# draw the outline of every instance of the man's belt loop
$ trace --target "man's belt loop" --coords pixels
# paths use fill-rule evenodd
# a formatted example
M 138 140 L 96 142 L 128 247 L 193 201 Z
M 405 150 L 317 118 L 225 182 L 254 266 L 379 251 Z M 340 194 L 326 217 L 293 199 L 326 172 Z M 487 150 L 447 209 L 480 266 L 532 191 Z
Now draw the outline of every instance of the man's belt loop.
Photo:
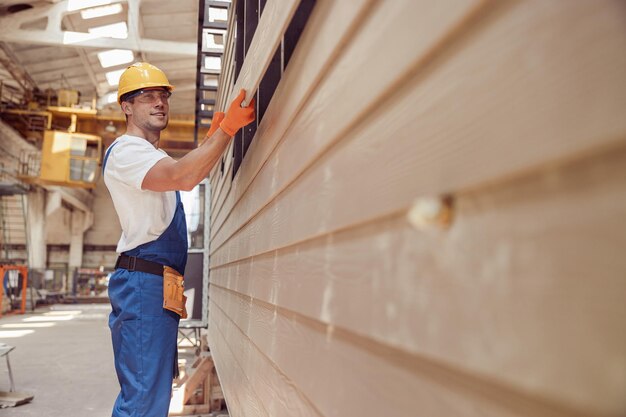
M 133 256 L 130 256 L 129 259 L 129 265 L 127 269 L 132 272 L 133 271 L 135 271 L 137 257 Z

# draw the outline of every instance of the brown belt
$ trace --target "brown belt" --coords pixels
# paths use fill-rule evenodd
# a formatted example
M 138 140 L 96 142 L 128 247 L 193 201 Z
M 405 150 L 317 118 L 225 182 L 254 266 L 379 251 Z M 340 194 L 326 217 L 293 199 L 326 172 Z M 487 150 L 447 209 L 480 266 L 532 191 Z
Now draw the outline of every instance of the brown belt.
M 126 269 L 130 271 L 137 271 L 144 272 L 160 276 L 163 276 L 164 265 L 132 256 L 120 255 L 116 262 L 115 268 L 121 268 Z

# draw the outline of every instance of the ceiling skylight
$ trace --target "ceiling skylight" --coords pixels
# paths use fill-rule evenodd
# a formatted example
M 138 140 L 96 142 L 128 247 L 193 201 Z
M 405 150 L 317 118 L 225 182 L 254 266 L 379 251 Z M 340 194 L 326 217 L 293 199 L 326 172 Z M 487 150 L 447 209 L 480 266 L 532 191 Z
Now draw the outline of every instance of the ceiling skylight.
M 134 53 L 130 50 L 115 49 L 106 51 L 97 54 L 100 63 L 103 68 L 107 68 L 131 62 L 134 60 Z
M 128 36 L 128 28 L 126 22 L 120 22 L 112 24 L 91 28 L 88 29 L 90 34 L 98 35 L 103 37 L 107 37 L 121 39 L 126 39 Z
M 117 92 L 113 92 L 108 94 L 107 93 L 105 100 L 107 104 L 115 103 L 117 100 Z
M 69 11 L 73 11 L 83 9 L 90 8 L 98 6 L 107 5 L 111 3 L 111 0 L 68 0 L 67 9 Z
M 124 71 L 126 69 L 121 69 L 119 70 L 113 71 L 105 73 L 106 79 L 110 86 L 115 86 L 119 84 L 119 79 L 121 75 Z
M 86 20 L 89 19 L 105 16 L 121 13 L 123 9 L 120 3 L 109 5 L 81 10 L 81 17 Z

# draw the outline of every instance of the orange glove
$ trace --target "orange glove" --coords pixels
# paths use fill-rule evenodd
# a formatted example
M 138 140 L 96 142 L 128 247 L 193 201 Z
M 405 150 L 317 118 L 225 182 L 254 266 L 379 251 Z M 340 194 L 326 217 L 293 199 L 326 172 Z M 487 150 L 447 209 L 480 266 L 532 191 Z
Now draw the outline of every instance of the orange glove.
M 225 112 L 215 112 L 213 116 L 211 123 L 210 128 L 206 135 L 207 138 L 213 135 L 219 127 L 221 123 L 225 116 Z
M 243 108 L 242 109 L 241 104 L 245 98 L 245 90 L 241 89 L 239 95 L 234 99 L 220 124 L 221 129 L 230 136 L 234 136 L 238 130 L 255 120 L 255 103 L 254 98 L 247 107 Z
M 213 116 L 211 123 L 210 128 L 200 143 L 201 144 L 203 143 L 214 134 L 219 127 L 221 122 L 224 118 L 225 114 L 222 112 L 216 112 Z

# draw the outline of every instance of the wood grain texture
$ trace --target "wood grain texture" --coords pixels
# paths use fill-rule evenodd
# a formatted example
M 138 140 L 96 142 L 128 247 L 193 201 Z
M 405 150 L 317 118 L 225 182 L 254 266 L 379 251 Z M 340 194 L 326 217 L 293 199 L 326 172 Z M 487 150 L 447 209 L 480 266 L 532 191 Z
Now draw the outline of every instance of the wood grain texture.
M 215 332 L 216 326 L 213 316 L 209 315 L 209 342 L 212 354 L 215 360 L 216 369 L 222 388 L 229 412 L 233 417 L 250 416 L 268 417 L 269 415 L 263 404 L 263 399 L 260 399 L 254 392 L 253 387 L 253 383 L 244 372 L 219 332 Z
M 626 229 L 621 220 L 626 216 L 626 147 L 611 153 L 483 191 L 458 196 L 454 224 L 450 230 L 416 231 L 402 214 L 211 270 L 211 283 L 330 325 L 343 328 L 400 350 L 411 352 L 528 391 L 606 415 L 622 415 L 626 410 L 622 394 L 626 389 L 626 335 L 622 328 L 626 318 L 626 308 L 624 304 L 626 260 L 620 253 L 626 245 Z
M 212 195 L 211 206 L 211 222 L 212 224 L 222 204 L 221 201 L 224 200 L 228 192 L 223 190 L 226 188 L 230 189 L 230 184 L 232 181 L 232 174 L 231 170 L 233 165 L 233 151 L 234 141 L 231 140 L 220 160 L 217 163 L 217 170 L 215 175 L 217 176 L 217 183 Z M 221 167 L 223 162 L 224 167 L 222 171 Z
M 313 401 L 325 417 L 350 416 L 373 417 L 384 415 L 411 417 L 416 415 L 433 416 L 580 416 L 584 414 L 498 386 L 485 379 L 441 366 L 427 358 L 420 358 L 370 342 L 337 328 L 325 326 L 311 320 L 217 287 L 212 287 L 212 310 L 216 323 L 223 327 L 236 327 L 247 335 L 250 340 L 242 339 L 240 343 L 256 345 L 270 357 L 276 366 L 292 377 L 294 384 Z
M 232 228 L 224 227 L 213 240 L 214 266 L 285 246 L 408 207 L 416 197 L 468 189 L 498 181 L 621 143 L 626 135 L 626 118 L 621 117 L 621 109 L 626 108 L 626 83 L 619 83 L 626 71 L 626 55 L 618 53 L 626 49 L 626 28 L 615 8 L 621 6 L 614 2 L 602 2 L 603 7 L 583 1 L 569 3 L 563 8 L 561 2 L 536 2 L 513 3 L 490 18 L 452 54 L 444 57 L 425 78 L 420 73 L 389 99 L 385 110 L 347 133 L 339 143 L 327 152 L 249 221 L 248 212 L 256 212 L 272 185 L 299 168 L 292 165 L 297 155 L 309 155 L 330 135 L 335 123 L 330 123 L 331 115 L 343 112 L 333 110 L 333 94 L 340 94 L 343 81 L 326 95 L 325 123 L 318 123 L 312 118 L 285 140 L 272 159 L 271 170 L 249 195 L 249 210 L 243 202 L 231 215 Z M 574 37 L 560 37 L 562 28 L 582 19 Z M 528 70 L 520 63 L 530 56 L 537 64 L 537 71 Z M 580 54 L 580 43 L 590 46 L 586 53 Z M 237 224 L 245 225 L 231 236 Z M 300 221 L 311 216 L 317 221 Z M 480 74 L 491 73 L 469 77 L 464 74 Z M 508 74 L 499 78 L 494 74 Z
M 244 60 L 243 65 L 225 106 L 233 100 L 239 93 L 240 89 L 246 89 L 246 98 L 242 104 L 246 107 L 254 95 L 265 72 L 268 67 L 275 52 L 300 2 L 296 0 L 267 0 L 253 38 Z
M 333 60 L 367 11 L 373 0 L 355 0 L 348 2 L 338 2 L 330 0 L 319 0 L 302 34 L 296 49 L 261 122 L 255 137 L 259 140 L 253 140 L 238 172 L 235 187 L 236 192 L 230 193 L 225 197 L 223 206 L 229 208 L 224 211 L 213 209 L 213 215 L 218 216 L 213 228 L 214 234 L 236 202 L 246 190 L 273 150 L 297 113 L 325 73 L 332 65 Z
M 228 156 L 225 162 L 224 171 L 219 181 L 218 186 L 218 191 L 212 209 L 218 213 L 223 206 L 226 197 L 229 193 L 232 187 L 233 179 L 232 170 L 234 169 L 233 158 L 229 156 L 232 155 L 232 151 L 229 150 Z M 212 223 L 212 227 L 217 215 L 212 215 L 211 218 Z
M 530 1 L 418 3 L 412 2 L 341 4 L 319 1 L 314 13 L 245 159 L 233 182 L 220 181 L 212 209 L 211 274 L 211 347 L 218 364 L 230 378 L 224 385 L 239 402 L 253 397 L 259 406 L 236 405 L 235 416 L 252 416 L 258 407 L 271 416 L 270 405 L 282 410 L 291 395 L 323 416 L 485 416 L 622 416 L 626 414 L 626 318 L 625 241 L 626 191 L 626 94 L 626 29 L 623 4 L 618 1 Z M 416 230 L 405 217 L 416 197 L 449 194 L 456 196 L 455 221 L 449 230 Z M 347 17 L 336 40 L 328 20 L 339 23 L 338 6 Z
M 294 416 L 317 417 L 321 416 L 303 394 L 297 390 L 293 382 L 282 373 L 247 337 L 241 329 L 233 325 L 229 320 L 225 320 L 216 315 L 216 319 L 210 329 L 211 333 L 218 334 L 222 341 L 228 344 L 228 348 L 236 359 L 247 376 L 253 382 L 253 389 L 259 397 L 264 399 L 264 406 L 268 411 L 269 415 L 277 417 L 290 417 Z M 219 311 L 219 307 L 211 303 L 211 311 Z M 264 325 L 261 321 L 258 325 Z
M 483 2 L 475 0 L 440 2 L 423 2 L 419 6 L 412 0 L 378 4 L 370 10 L 366 20 L 360 24 L 358 33 L 342 54 L 331 62 L 329 72 L 294 119 L 282 121 L 285 130 L 265 131 L 261 125 L 257 133 L 259 142 L 264 142 L 266 137 L 284 136 L 282 144 L 265 165 L 251 186 L 257 190 L 252 196 L 239 202 L 235 216 L 231 207 L 229 222 L 220 230 L 222 222 L 218 219 L 214 245 L 215 250 L 236 230 L 281 191 L 333 142 L 360 117 L 368 117 L 364 112 L 376 104 L 390 89 L 395 91 L 401 78 L 465 19 Z M 412 36 L 416 27 L 423 27 L 419 37 Z M 238 186 L 238 191 L 247 186 L 246 180 L 242 177 L 244 187 Z M 236 195 L 233 203 L 242 196 Z M 299 82 L 308 82 L 306 77 Z

